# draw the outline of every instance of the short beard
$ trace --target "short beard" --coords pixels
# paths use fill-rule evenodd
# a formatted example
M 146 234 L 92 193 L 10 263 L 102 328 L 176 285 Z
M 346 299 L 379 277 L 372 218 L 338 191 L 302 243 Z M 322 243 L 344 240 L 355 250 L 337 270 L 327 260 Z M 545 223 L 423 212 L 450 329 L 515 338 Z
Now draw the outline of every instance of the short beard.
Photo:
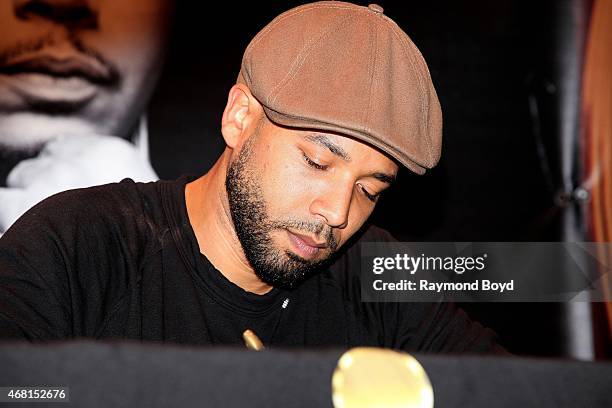
M 328 267 L 332 262 L 332 255 L 325 259 L 313 261 L 306 260 L 290 252 L 277 250 L 274 246 L 271 236 L 272 231 L 289 228 L 320 234 L 325 237 L 328 247 L 332 253 L 337 249 L 338 245 L 331 228 L 323 223 L 306 222 L 294 220 L 282 221 L 273 221 L 268 218 L 266 205 L 257 176 L 249 165 L 253 160 L 253 143 L 258 136 L 256 131 L 246 142 L 235 161 L 229 165 L 225 183 L 231 215 L 236 233 L 246 257 L 256 275 L 264 282 L 274 287 L 292 289 L 314 274 Z

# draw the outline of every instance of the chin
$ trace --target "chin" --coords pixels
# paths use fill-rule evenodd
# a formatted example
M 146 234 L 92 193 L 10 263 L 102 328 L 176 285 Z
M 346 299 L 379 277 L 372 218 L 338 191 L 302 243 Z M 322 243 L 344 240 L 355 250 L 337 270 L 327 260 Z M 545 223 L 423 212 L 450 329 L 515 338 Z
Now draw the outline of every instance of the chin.
M 57 116 L 27 112 L 22 112 L 6 115 L 0 115 L 0 147 L 2 150 L 15 151 L 34 151 L 39 149 L 46 143 L 59 136 L 66 135 L 77 135 L 101 133 L 107 133 L 103 130 L 89 122 L 78 117 L 73 117 L 62 115 Z

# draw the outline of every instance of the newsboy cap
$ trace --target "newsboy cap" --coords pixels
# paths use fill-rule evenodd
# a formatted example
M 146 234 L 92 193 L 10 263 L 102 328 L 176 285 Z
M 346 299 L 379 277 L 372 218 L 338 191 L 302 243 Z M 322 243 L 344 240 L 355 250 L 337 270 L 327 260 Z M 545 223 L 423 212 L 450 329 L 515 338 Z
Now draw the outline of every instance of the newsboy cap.
M 361 140 L 383 151 L 419 175 L 437 164 L 441 151 L 442 117 L 440 105 L 425 61 L 415 45 L 393 20 L 383 14 L 383 8 L 375 4 L 365 7 L 338 1 L 322 1 L 303 5 L 285 12 L 274 19 L 253 38 L 244 53 L 238 82 L 246 85 L 257 100 L 261 103 L 268 118 L 279 125 L 335 132 Z

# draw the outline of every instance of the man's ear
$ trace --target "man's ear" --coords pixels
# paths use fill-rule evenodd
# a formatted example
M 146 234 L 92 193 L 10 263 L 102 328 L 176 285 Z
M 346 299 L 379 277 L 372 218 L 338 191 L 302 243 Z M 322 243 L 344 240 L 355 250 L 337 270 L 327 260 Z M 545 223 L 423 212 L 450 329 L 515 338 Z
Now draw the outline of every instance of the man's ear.
M 248 88 L 241 84 L 236 84 L 230 89 L 226 106 L 222 118 L 221 132 L 228 147 L 234 148 L 243 142 L 243 139 L 249 135 L 247 131 L 252 124 L 256 123 L 262 112 L 262 108 L 258 101 L 253 96 Z

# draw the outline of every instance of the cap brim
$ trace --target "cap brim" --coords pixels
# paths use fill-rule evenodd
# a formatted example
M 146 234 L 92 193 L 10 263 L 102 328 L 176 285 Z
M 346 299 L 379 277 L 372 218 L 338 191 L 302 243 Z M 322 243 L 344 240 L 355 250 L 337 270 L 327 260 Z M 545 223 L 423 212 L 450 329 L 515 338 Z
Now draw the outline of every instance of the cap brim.
M 264 110 L 266 115 L 272 122 L 289 127 L 311 129 L 334 132 L 358 139 L 377 148 L 390 156 L 412 171 L 417 174 L 422 175 L 426 172 L 426 168 L 415 162 L 397 149 L 370 134 L 346 127 L 313 119 L 297 117 L 278 112 L 269 108 L 262 104 Z

